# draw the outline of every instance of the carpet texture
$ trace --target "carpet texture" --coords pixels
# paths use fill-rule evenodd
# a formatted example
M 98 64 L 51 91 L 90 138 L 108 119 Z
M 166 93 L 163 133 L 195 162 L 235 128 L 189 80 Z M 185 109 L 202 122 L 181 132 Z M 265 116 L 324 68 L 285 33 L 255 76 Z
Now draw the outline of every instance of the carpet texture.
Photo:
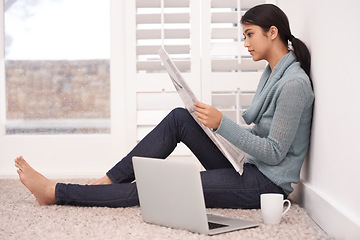
M 208 212 L 220 215 L 256 221 L 260 222 L 260 227 L 227 233 L 210 237 L 204 235 L 196 234 L 183 230 L 174 229 L 148 224 L 142 221 L 140 207 L 122 208 L 77 207 L 67 206 L 39 206 L 32 194 L 22 184 L 19 180 L 2 180 L 0 183 L 0 240 L 15 239 L 75 239 L 79 240 L 102 239 L 125 239 L 129 240 L 136 239 L 205 239 L 275 239 L 279 240 L 284 239 L 331 239 L 309 217 L 303 209 L 294 203 L 288 213 L 284 216 L 280 225 L 273 226 L 263 224 L 260 210 L 209 209 Z M 83 184 L 92 182 L 92 180 L 80 179 L 70 179 L 61 181 Z

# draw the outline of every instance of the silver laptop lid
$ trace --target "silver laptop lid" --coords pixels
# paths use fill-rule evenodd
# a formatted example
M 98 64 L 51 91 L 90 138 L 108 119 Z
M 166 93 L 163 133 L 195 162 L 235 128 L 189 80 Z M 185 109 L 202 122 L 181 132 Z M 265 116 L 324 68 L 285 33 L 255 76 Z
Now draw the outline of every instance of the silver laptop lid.
M 184 229 L 194 232 L 208 234 L 209 230 L 208 225 L 206 211 L 199 170 L 196 164 L 182 161 L 154 159 L 153 158 L 133 157 L 133 163 L 140 204 L 141 211 L 143 219 L 146 222 L 175 228 Z

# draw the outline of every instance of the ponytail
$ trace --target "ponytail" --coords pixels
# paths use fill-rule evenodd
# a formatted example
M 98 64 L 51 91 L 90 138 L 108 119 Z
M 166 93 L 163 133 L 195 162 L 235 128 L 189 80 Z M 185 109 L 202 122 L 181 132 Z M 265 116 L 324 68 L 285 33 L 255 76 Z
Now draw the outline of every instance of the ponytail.
M 288 42 L 290 41 L 297 60 L 300 64 L 302 68 L 308 76 L 312 85 L 310 76 L 311 58 L 310 53 L 306 45 L 299 39 L 295 37 L 291 34 L 288 18 L 282 10 L 276 6 L 272 4 L 262 4 L 254 7 L 248 10 L 242 17 L 240 21 L 241 24 L 251 24 L 256 25 L 262 28 L 264 32 L 268 32 L 271 26 L 274 26 L 278 28 L 279 35 L 285 46 L 289 46 Z
M 296 56 L 297 61 L 298 61 L 305 72 L 309 77 L 310 78 L 311 59 L 310 53 L 306 45 L 299 39 L 295 37 L 293 37 L 291 41 L 289 38 L 290 43 L 291 42 L 294 52 Z

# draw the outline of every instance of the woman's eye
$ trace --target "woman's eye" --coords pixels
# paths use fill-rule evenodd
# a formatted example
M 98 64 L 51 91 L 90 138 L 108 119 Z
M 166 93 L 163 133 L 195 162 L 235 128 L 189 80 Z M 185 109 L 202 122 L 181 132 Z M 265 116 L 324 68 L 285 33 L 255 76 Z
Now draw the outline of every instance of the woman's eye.
M 243 34 L 243 38 L 244 40 L 248 38 L 246 37 L 250 37 L 254 34 L 252 33 L 245 33 L 247 34 Z

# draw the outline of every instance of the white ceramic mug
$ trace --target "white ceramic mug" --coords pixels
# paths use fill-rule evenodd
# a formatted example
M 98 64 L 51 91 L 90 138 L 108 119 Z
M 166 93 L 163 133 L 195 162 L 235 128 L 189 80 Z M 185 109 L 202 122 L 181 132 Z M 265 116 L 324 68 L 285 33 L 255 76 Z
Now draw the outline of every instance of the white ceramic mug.
M 268 193 L 266 194 L 261 194 L 261 210 L 263 218 L 264 223 L 267 224 L 279 224 L 283 215 L 290 209 L 291 203 L 288 199 L 284 200 L 282 194 Z M 283 206 L 287 201 L 288 205 L 285 211 L 283 211 Z

